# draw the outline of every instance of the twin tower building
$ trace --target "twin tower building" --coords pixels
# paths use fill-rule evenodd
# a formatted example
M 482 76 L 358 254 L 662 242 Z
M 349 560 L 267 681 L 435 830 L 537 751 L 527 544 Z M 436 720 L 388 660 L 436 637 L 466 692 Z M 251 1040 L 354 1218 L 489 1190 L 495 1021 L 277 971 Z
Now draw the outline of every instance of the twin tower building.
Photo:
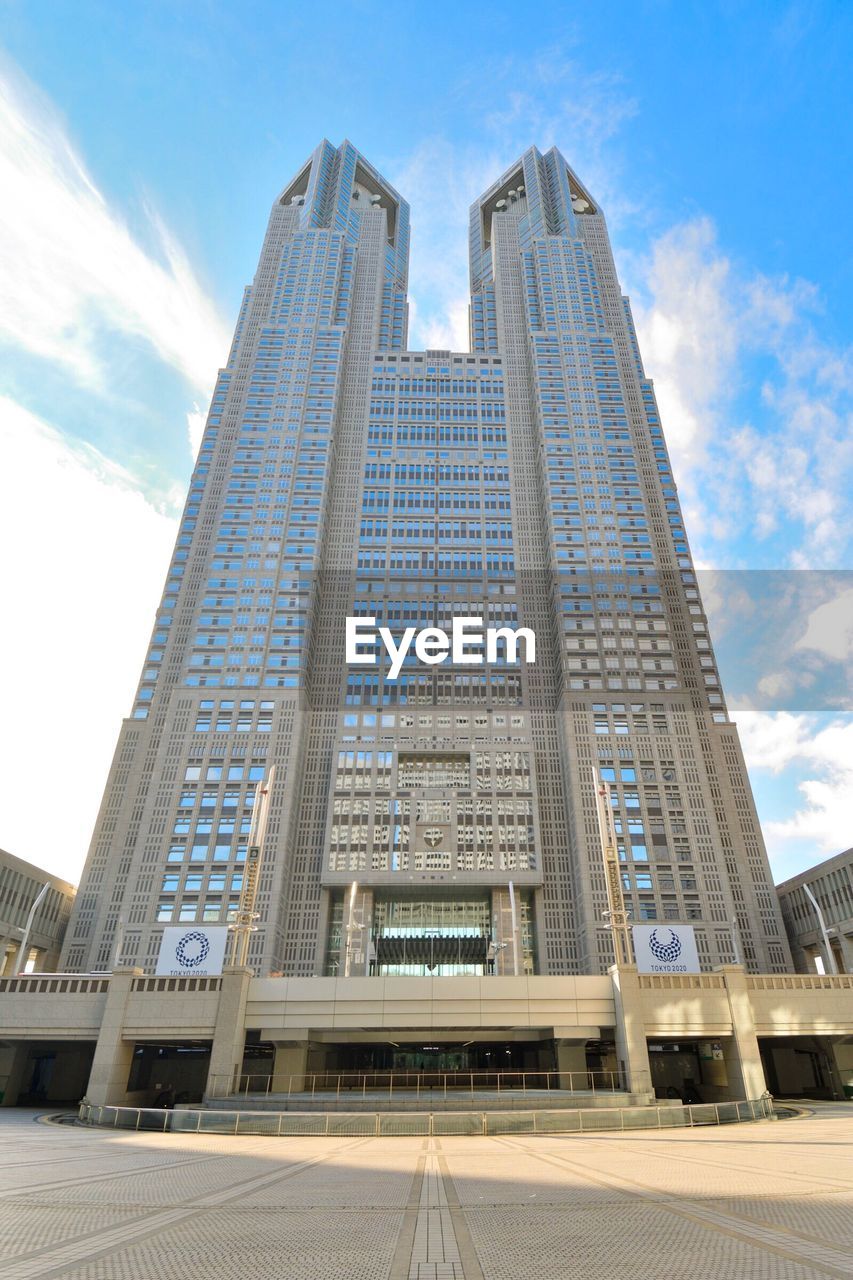
M 226 366 L 220 371 L 135 701 L 120 734 L 61 962 L 67 972 L 155 966 L 166 926 L 224 927 L 240 907 L 257 785 L 272 776 L 248 962 L 260 975 L 596 974 L 615 958 L 596 805 L 598 781 L 608 781 L 625 908 L 633 922 L 693 926 L 701 968 L 737 961 L 766 974 L 792 967 L 736 729 L 729 721 L 654 394 L 616 275 L 602 210 L 559 152 L 530 149 L 470 208 L 470 352 L 407 348 L 408 204 L 352 145 L 323 142 L 274 204 L 254 283 L 246 289 Z

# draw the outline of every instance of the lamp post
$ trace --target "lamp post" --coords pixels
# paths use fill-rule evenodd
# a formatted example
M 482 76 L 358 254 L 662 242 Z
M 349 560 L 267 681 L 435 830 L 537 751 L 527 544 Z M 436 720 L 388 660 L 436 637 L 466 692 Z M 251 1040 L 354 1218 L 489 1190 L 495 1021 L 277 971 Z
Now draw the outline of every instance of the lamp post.
M 36 913 L 41 903 L 45 897 L 50 887 L 49 883 L 45 883 L 32 905 L 27 918 L 12 974 L 22 973 L 26 964 L 29 938 Z

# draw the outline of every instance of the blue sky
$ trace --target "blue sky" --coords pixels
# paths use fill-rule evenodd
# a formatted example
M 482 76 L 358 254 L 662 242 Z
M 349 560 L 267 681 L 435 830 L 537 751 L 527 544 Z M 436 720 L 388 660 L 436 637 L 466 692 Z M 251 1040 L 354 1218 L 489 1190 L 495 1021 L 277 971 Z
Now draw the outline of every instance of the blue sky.
M 322 136 L 351 139 L 412 203 L 411 346 L 466 346 L 466 207 L 527 145 L 557 145 L 605 208 L 623 287 L 632 297 L 646 365 L 656 382 L 696 558 L 702 568 L 732 571 L 707 580 L 707 594 L 777 878 L 853 843 L 853 704 L 848 687 L 853 628 L 851 557 L 850 315 L 853 280 L 849 242 L 852 7 L 845 3 L 544 3 L 532 11 L 506 2 L 390 6 L 364 2 L 301 8 L 282 3 L 125 5 L 57 0 L 48 5 L 1 0 L 3 43 L 0 58 L 0 497 L 4 547 L 3 588 L 11 625 L 3 629 L 0 845 L 73 877 L 82 863 L 120 719 L 129 706 L 215 369 L 223 359 L 242 288 L 251 279 L 271 202 Z

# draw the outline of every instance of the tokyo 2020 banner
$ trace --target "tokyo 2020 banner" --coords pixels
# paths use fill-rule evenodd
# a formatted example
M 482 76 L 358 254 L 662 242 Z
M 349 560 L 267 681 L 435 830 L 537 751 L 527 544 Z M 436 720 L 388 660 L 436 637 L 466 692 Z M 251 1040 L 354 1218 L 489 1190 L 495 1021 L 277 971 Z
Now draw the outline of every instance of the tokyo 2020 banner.
M 171 927 L 164 929 L 156 972 L 156 976 L 201 976 L 205 977 L 222 975 L 228 930 L 222 926 L 207 928 L 201 926 L 189 925 L 185 927 Z
M 678 924 L 632 925 L 633 943 L 638 973 L 700 973 L 700 968 L 693 926 Z

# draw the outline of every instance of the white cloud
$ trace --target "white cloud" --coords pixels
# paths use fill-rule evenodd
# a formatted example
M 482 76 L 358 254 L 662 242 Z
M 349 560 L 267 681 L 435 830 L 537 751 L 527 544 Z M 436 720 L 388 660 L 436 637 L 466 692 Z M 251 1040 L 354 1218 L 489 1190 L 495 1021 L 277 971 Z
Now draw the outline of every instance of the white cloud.
M 410 343 L 415 349 L 428 348 L 467 350 L 469 345 L 467 313 L 468 301 L 468 257 L 466 232 L 470 204 L 494 179 L 500 162 L 487 156 L 465 153 L 445 139 L 433 137 L 421 144 L 392 177 L 393 183 L 413 208 L 413 220 L 410 271 Z
M 100 193 L 70 141 L 52 105 L 6 65 L 0 73 L 0 339 L 66 369 L 75 380 L 105 391 L 107 371 L 99 346 L 105 331 L 148 343 L 166 363 L 180 371 L 197 392 L 208 394 L 218 365 L 227 357 L 229 334 L 198 281 L 183 252 L 158 215 L 149 209 L 146 218 L 158 253 L 147 252 Z
M 805 865 L 850 847 L 853 842 L 853 720 L 837 719 L 821 727 L 814 717 L 783 712 L 769 713 L 751 711 L 737 713 L 736 721 L 749 770 L 767 770 L 777 775 L 791 771 L 792 785 L 799 794 L 799 803 L 793 814 L 786 819 L 765 821 L 763 828 L 772 861 L 782 864 L 786 861 L 794 844 L 798 841 L 805 855 Z
M 853 658 L 853 587 L 840 593 L 811 612 L 807 619 L 805 632 L 795 644 L 794 649 L 816 651 L 838 661 L 846 662 Z
M 653 299 L 649 308 L 638 307 L 637 321 L 644 364 L 653 375 L 669 447 L 682 475 L 702 459 L 707 440 L 706 422 L 729 378 L 737 348 L 735 316 L 729 294 L 731 269 L 728 260 L 717 251 L 715 230 L 709 218 L 700 218 L 671 228 L 654 242 L 644 286 Z
M 72 446 L 57 430 L 8 399 L 0 398 L 0 545 L 16 553 L 3 555 L 0 575 L 5 625 L 0 630 L 0 702 L 5 730 L 0 737 L 0 774 L 5 802 L 0 808 L 0 846 L 72 880 L 77 878 L 86 853 L 121 717 L 129 709 L 177 526 L 145 500 L 132 476 L 89 446 Z
M 427 321 L 422 331 L 425 349 L 464 351 L 469 350 L 469 301 L 467 295 L 450 303 L 445 318 L 434 315 Z
M 413 207 L 413 223 L 410 288 L 417 305 L 411 309 L 411 345 L 468 350 L 468 262 L 467 229 L 470 204 L 533 144 L 543 152 L 556 145 L 562 148 L 570 165 L 608 209 L 611 223 L 629 209 L 616 181 L 616 162 L 611 147 L 605 164 L 602 151 L 639 107 L 617 74 L 589 71 L 562 47 L 554 47 L 527 58 L 508 57 L 478 67 L 476 77 L 448 91 L 447 103 L 469 120 L 469 134 L 480 137 L 477 144 L 458 144 L 439 134 L 426 139 L 390 174 L 394 185 Z
M 194 459 L 197 455 L 203 435 L 206 419 L 206 412 L 194 401 L 192 409 L 186 413 L 189 446 Z
M 86 422 L 62 420 L 53 426 L 11 399 L 0 397 L 0 523 L 6 555 L 0 572 L 6 624 L 0 633 L 0 675 L 4 724 L 0 755 L 5 802 L 0 811 L 0 844 L 73 880 L 85 856 L 121 717 L 130 704 L 176 530 L 167 514 L 183 501 L 183 485 L 131 474 L 82 439 Z M 45 361 L 61 378 L 115 404 L 122 399 L 114 380 L 117 342 L 124 368 L 129 354 L 144 343 L 166 371 L 177 372 L 199 398 L 186 418 L 190 444 L 195 453 L 204 419 L 201 404 L 228 349 L 228 332 L 180 248 L 155 211 L 144 209 L 145 244 L 98 190 L 52 105 L 5 62 L 0 76 L 0 344 Z
M 653 377 L 691 535 L 696 540 L 700 556 L 719 560 L 745 531 L 761 542 L 778 535 L 781 545 L 776 559 L 797 568 L 844 564 L 849 544 L 846 498 L 853 481 L 853 420 L 849 406 L 851 375 L 848 353 L 820 340 L 813 319 L 820 302 L 815 286 L 802 280 L 772 279 L 734 265 L 720 248 L 712 221 L 703 216 L 671 228 L 656 240 L 645 264 L 627 260 L 633 277 L 634 309 L 646 371 Z M 760 395 L 746 422 L 735 402 L 745 387 L 761 378 Z

